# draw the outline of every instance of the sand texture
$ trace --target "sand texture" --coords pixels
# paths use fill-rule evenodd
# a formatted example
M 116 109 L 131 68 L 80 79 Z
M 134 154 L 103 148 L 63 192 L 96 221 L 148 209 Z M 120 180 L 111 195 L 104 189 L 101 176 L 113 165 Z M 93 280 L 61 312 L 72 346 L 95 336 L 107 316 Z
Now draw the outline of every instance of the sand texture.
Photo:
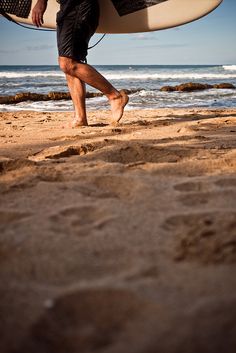
M 171 109 L 127 111 L 119 126 L 108 125 L 110 113 L 106 111 L 90 112 L 88 118 L 90 126 L 76 129 L 61 128 L 70 119 L 71 113 L 50 113 L 22 112 L 0 113 L 0 353 L 236 353 L 236 115 L 236 110 L 224 109 Z

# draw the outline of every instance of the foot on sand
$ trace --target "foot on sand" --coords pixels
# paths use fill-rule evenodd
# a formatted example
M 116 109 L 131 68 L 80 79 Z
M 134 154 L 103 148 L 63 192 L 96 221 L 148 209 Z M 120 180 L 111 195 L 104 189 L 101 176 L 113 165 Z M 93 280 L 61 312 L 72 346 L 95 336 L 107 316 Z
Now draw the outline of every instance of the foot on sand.
M 63 125 L 63 128 L 79 128 L 83 127 L 88 126 L 88 123 L 86 119 L 86 121 L 75 118 L 71 121 L 71 122 L 65 125 Z
M 129 98 L 125 91 L 124 90 L 120 90 L 122 91 L 119 91 L 120 95 L 110 100 L 112 115 L 112 124 L 114 125 L 118 124 L 123 115 L 124 111 L 124 109 L 129 100 Z

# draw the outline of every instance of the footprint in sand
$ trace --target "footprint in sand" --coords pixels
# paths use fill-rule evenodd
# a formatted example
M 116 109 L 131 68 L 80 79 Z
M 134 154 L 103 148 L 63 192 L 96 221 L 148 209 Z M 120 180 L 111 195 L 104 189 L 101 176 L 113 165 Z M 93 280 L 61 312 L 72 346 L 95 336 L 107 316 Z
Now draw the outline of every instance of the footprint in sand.
M 218 191 L 210 192 L 204 192 L 188 193 L 180 196 L 178 199 L 184 206 L 191 207 L 204 207 L 202 206 L 217 208 L 228 208 L 235 209 L 236 203 L 236 193 L 231 190 L 223 190 L 225 191 L 216 192 Z
M 211 213 L 187 214 L 174 216 L 167 219 L 163 226 L 174 238 L 173 256 L 175 260 L 192 260 L 203 263 L 236 263 L 236 212 L 215 212 Z M 173 238 L 171 238 L 170 242 L 173 242 Z
M 174 186 L 174 189 L 181 192 L 192 192 L 207 191 L 209 188 L 209 184 L 205 182 L 201 181 L 198 181 L 194 182 L 186 182 L 178 184 Z
M 224 178 L 220 179 L 215 182 L 216 186 L 223 188 L 236 188 L 236 179 L 234 178 Z
M 4 211 L 0 210 L 0 267 L 0 271 L 3 270 L 3 262 L 5 262 L 5 260 L 12 259 L 12 257 L 18 258 L 17 257 L 16 253 L 18 245 L 20 242 L 22 238 L 21 236 L 17 236 L 12 242 L 12 237 L 10 236 L 6 236 L 5 237 L 6 233 L 11 235 L 16 234 L 18 235 L 18 231 L 15 230 L 15 228 L 21 221 L 26 219 L 32 215 L 33 214 L 13 211 Z M 2 234 L 3 237 L 1 237 Z
M 93 158 L 98 158 L 106 162 L 111 163 L 115 163 L 128 164 L 143 161 L 147 163 L 175 163 L 188 157 L 192 154 L 193 151 L 182 148 L 173 147 L 166 148 L 160 147 L 153 145 L 145 145 L 137 143 L 133 143 L 131 144 L 125 144 L 121 146 L 117 147 L 113 147 L 102 149 L 98 151 L 94 154 Z
M 174 189 L 182 193 L 178 196 L 178 200 L 185 206 L 190 207 L 201 207 L 205 205 L 207 207 L 211 206 L 215 208 L 235 208 L 236 202 L 236 192 L 233 190 L 228 190 L 226 186 L 231 187 L 234 183 L 234 179 L 223 179 L 213 183 L 211 183 L 208 181 L 203 181 L 187 182 L 175 185 Z M 220 191 L 216 189 L 216 185 L 217 185 L 225 189 Z
M 87 181 L 95 187 L 95 190 L 97 190 L 101 193 L 105 193 L 107 197 L 115 198 L 126 201 L 135 199 L 139 197 L 141 193 L 145 192 L 146 193 L 150 192 L 150 187 L 146 183 L 142 183 L 138 178 L 136 179 L 132 177 L 115 175 L 102 175 L 104 176 L 91 177 L 87 177 Z
M 73 156 L 77 156 L 84 155 L 91 151 L 93 151 L 96 149 L 95 145 L 91 144 L 82 144 L 84 145 L 68 146 L 55 146 L 48 148 L 36 153 L 28 158 L 32 161 L 41 161 L 47 159 L 53 159 L 68 158 Z
M 41 239 L 36 239 L 33 243 L 26 240 L 18 246 L 8 242 L 0 242 L 0 277 L 11 278 L 22 283 L 36 283 L 44 285 L 61 286 L 87 284 L 100 285 L 105 282 L 114 282 L 115 277 L 117 281 L 129 279 L 137 280 L 145 278 L 151 278 L 155 275 L 154 270 L 150 268 L 150 264 L 123 247 L 111 244 L 106 244 L 99 240 L 85 242 L 81 243 L 80 239 L 63 234 L 56 233 L 46 241 Z
M 52 229 L 64 233 L 73 235 L 84 236 L 91 234 L 92 231 L 98 231 L 103 229 L 114 217 L 104 209 L 92 206 L 85 206 L 81 207 L 73 207 L 62 210 L 58 213 L 51 216 L 50 218 L 52 226 Z
M 154 316 L 158 315 L 158 310 L 155 315 L 156 307 L 150 303 L 129 290 L 121 289 L 109 289 L 104 288 L 98 289 L 94 288 L 77 291 L 56 299 L 53 306 L 45 311 L 39 320 L 32 326 L 31 331 L 20 349 L 16 353 L 40 353 L 44 352 L 57 353 L 69 353 L 114 352 L 143 352 L 149 336 L 153 326 Z
M 32 215 L 30 213 L 26 213 L 13 211 L 0 210 L 0 229 L 3 229 L 8 226 L 15 222 L 19 221 Z
M 215 185 L 222 188 L 235 188 L 236 186 L 236 179 L 234 178 L 228 177 L 230 178 L 223 178 L 218 180 L 214 182 L 214 184 L 204 181 L 186 182 L 178 184 L 174 186 L 174 189 L 181 192 L 192 192 L 207 191 Z

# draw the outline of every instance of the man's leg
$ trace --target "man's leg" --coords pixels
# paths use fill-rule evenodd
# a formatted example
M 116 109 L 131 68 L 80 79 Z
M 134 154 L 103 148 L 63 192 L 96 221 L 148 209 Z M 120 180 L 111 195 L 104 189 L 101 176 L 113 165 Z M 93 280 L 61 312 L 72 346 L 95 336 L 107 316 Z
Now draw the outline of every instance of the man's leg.
M 66 77 L 68 86 L 73 103 L 74 104 L 75 114 L 74 118 L 71 123 L 72 127 L 84 126 L 88 125 L 87 121 L 86 112 L 86 106 L 85 102 L 86 94 L 85 83 L 78 78 L 70 75 L 66 74 Z
M 95 88 L 99 90 L 105 95 L 106 95 L 110 103 L 114 122 L 119 122 L 123 114 L 124 108 L 128 101 L 128 96 L 124 91 L 120 91 L 120 92 L 113 87 L 110 82 L 105 79 L 96 69 L 89 65 L 84 63 L 78 62 L 66 57 L 59 57 L 59 61 L 60 67 L 65 74 L 77 78 Z

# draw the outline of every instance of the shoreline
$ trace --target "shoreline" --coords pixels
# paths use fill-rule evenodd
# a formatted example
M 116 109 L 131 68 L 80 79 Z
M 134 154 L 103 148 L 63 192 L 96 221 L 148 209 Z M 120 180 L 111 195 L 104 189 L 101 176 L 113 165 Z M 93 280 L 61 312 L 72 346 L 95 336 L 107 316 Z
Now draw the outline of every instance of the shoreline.
M 91 343 L 91 352 L 126 353 L 134 352 L 191 353 L 216 352 L 219 346 L 232 353 L 236 343 L 235 319 L 236 259 L 236 108 L 198 108 L 184 109 L 162 108 L 164 109 L 126 111 L 120 125 L 109 126 L 110 111 L 88 111 L 89 126 L 75 129 L 61 128 L 72 116 L 72 112 L 38 112 L 28 111 L 0 113 L 0 272 L 1 352 L 33 353 L 58 352 L 58 343 L 54 337 L 60 338 L 60 352 L 76 353 L 81 345 L 81 352 L 87 352 L 86 341 Z M 108 345 L 101 347 L 101 332 L 109 341 Z
M 44 101 L 71 100 L 70 92 L 52 91 L 46 94 L 41 93 L 21 92 L 14 95 L 6 95 L 0 96 L 0 104 L 15 104 L 27 101 L 33 102 L 38 101 Z M 195 92 L 200 92 L 206 90 L 216 89 L 227 90 L 232 90 L 236 89 L 234 85 L 230 83 L 223 82 L 219 84 L 213 84 L 194 82 L 187 82 L 177 85 L 166 85 L 160 88 L 156 89 L 156 91 L 165 92 L 186 92 L 190 93 Z M 103 97 L 104 95 L 99 92 L 92 92 L 86 91 L 86 99 L 90 98 Z M 130 94 L 137 93 L 143 90 L 143 88 L 139 88 L 135 89 L 124 89 L 125 92 L 130 95 Z
M 230 87 L 236 86 L 236 73 L 234 65 L 193 65 L 184 66 L 174 65 L 171 66 L 167 65 L 122 66 L 112 65 L 110 66 L 101 66 L 99 69 L 104 76 L 118 89 L 128 88 L 132 95 L 130 100 L 129 107 L 136 109 L 142 109 L 144 105 L 149 108 L 154 109 L 165 107 L 183 107 L 197 106 L 236 107 L 235 94 L 235 89 L 231 89 Z M 13 103 L 9 105 L 1 105 L 1 110 L 8 111 L 28 109 L 26 110 L 50 111 L 54 111 L 71 109 L 72 104 L 66 91 L 68 91 L 64 74 L 57 68 L 50 66 L 43 68 L 39 66 L 33 67 L 21 67 L 20 69 L 16 67 L 8 68 L 0 67 L 0 102 L 8 100 Z M 88 87 L 89 94 L 96 97 L 87 100 L 87 107 L 95 110 L 100 107 L 105 109 L 106 105 L 105 98 L 100 97 L 92 88 Z M 60 99 L 61 95 L 68 100 L 45 100 L 46 99 L 56 97 Z M 208 88 L 215 86 L 219 88 L 224 87 L 229 89 Z M 13 102 L 24 100 L 15 106 Z M 23 94 L 18 92 L 29 92 L 31 93 Z M 183 90 L 181 95 L 179 89 Z M 30 98 L 36 101 L 29 101 Z M 5 98 L 7 94 L 10 98 Z M 205 87 L 205 91 L 201 90 Z M 43 101 L 39 101 L 42 97 Z

